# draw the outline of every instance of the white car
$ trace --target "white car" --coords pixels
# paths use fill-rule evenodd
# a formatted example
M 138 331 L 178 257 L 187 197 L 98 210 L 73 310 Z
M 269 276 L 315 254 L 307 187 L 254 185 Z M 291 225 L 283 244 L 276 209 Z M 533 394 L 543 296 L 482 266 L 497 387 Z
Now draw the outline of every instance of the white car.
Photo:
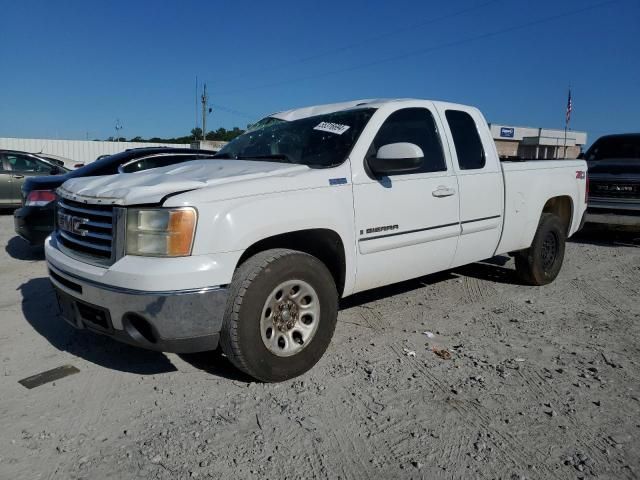
M 562 265 L 566 239 L 580 228 L 586 205 L 586 163 L 580 160 L 500 163 L 487 122 L 476 108 L 444 102 L 407 99 L 363 102 L 331 112 L 274 124 L 240 135 L 221 150 L 215 159 L 190 162 L 137 173 L 69 180 L 58 191 L 58 228 L 45 242 L 46 259 L 65 319 L 76 327 L 94 330 L 131 344 L 164 351 L 185 352 L 212 350 L 219 345 L 237 367 L 261 381 L 281 381 L 304 373 L 322 357 L 334 333 L 339 299 L 365 290 L 433 273 L 506 253 L 515 255 L 517 272 L 524 282 L 538 286 L 554 280 Z

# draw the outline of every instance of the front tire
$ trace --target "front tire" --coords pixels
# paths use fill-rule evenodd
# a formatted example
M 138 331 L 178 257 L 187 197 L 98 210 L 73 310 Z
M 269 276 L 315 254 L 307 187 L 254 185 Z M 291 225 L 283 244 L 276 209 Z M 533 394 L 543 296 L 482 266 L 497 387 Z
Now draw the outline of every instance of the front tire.
M 557 276 L 561 269 L 564 257 L 566 238 L 564 225 L 557 215 L 546 213 L 541 216 L 537 230 L 530 248 L 517 253 L 515 257 L 516 272 L 521 281 L 527 284 L 539 286 L 551 283 Z
M 338 306 L 338 295 L 333 277 L 325 265 L 315 257 L 302 252 L 285 249 L 273 249 L 259 253 L 245 261 L 235 272 L 231 285 L 221 333 L 221 348 L 235 366 L 249 375 L 264 382 L 275 382 L 290 379 L 300 375 L 312 368 L 324 354 L 332 338 L 337 318 Z

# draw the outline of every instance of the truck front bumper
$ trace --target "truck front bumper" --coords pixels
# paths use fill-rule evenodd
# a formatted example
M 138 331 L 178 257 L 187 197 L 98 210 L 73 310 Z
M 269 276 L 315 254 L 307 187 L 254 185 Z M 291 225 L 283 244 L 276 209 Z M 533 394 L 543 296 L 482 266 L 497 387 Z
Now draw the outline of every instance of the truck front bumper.
M 593 223 L 615 225 L 640 226 L 640 199 L 625 199 L 624 201 L 613 199 L 590 199 L 586 214 L 586 223 Z
M 159 351 L 179 353 L 187 353 L 212 350 L 217 347 L 228 294 L 227 288 L 221 286 L 186 290 L 161 291 L 155 292 L 134 290 L 88 281 L 53 266 L 49 261 L 48 266 L 51 281 L 55 288 L 62 317 L 75 328 L 85 328 L 128 344 Z

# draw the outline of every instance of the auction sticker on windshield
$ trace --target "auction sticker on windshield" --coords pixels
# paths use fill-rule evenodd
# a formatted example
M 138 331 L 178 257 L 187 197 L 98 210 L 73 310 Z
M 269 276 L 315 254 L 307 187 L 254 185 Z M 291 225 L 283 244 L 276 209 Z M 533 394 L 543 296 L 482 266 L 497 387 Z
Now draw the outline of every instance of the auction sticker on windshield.
M 323 131 L 340 135 L 347 131 L 351 126 L 327 122 L 322 122 L 317 125 L 314 129 L 315 130 Z

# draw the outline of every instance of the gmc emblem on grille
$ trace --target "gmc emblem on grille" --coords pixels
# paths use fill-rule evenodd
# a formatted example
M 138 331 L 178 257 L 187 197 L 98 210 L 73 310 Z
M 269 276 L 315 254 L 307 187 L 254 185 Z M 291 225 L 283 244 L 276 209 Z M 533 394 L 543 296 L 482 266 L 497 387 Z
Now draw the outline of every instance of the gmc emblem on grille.
M 60 229 L 70 232 L 74 234 L 82 236 L 86 236 L 88 233 L 88 231 L 80 227 L 90 221 L 89 219 L 58 212 L 58 225 Z

